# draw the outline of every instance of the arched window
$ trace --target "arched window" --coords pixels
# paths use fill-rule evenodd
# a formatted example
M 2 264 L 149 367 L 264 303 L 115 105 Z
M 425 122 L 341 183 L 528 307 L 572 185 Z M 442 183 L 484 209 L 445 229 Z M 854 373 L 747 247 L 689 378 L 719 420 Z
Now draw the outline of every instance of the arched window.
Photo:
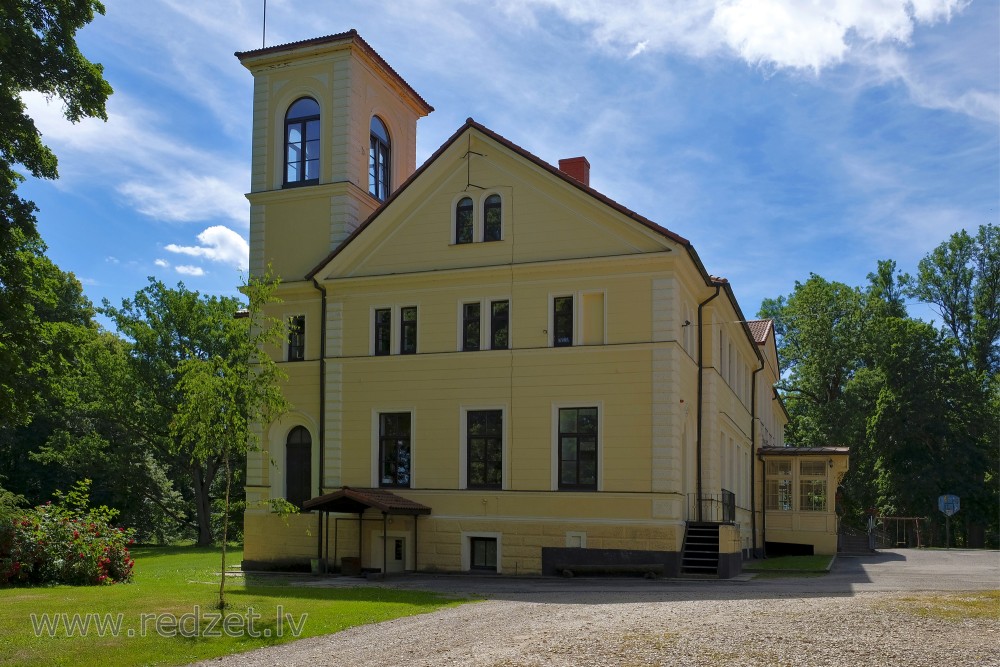
M 311 437 L 307 429 L 298 425 L 289 432 L 286 442 L 285 470 L 286 490 L 285 496 L 287 501 L 300 508 L 305 501 L 311 498 L 311 483 L 312 477 L 311 470 L 312 456 Z
M 497 241 L 501 240 L 501 197 L 497 194 L 492 194 L 486 198 L 484 205 L 484 220 L 483 241 Z
M 317 183 L 319 178 L 319 161 L 320 145 L 319 141 L 320 115 L 320 107 L 313 98 L 304 97 L 299 99 L 290 106 L 286 114 L 285 123 L 285 165 L 284 184 L 289 185 L 310 184 Z
M 389 177 L 390 172 L 391 144 L 387 129 L 384 124 L 377 116 L 373 116 L 370 125 L 370 144 L 369 181 L 370 193 L 378 199 L 383 201 L 387 198 L 390 186 Z
M 456 206 L 455 217 L 455 244 L 473 243 L 473 201 L 470 197 L 465 197 L 460 200 Z

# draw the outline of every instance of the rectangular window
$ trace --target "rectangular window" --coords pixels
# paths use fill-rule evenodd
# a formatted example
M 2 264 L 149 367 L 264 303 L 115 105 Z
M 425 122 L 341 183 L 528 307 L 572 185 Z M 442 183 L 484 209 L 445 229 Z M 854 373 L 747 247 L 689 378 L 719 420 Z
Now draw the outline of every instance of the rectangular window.
M 379 417 L 379 441 L 380 487 L 409 487 L 411 475 L 411 413 L 381 413 Z
M 827 464 L 823 461 L 800 461 L 800 476 L 799 485 L 800 495 L 799 502 L 801 511 L 827 511 L 827 485 L 826 472 Z
M 502 487 L 502 467 L 503 419 L 501 410 L 481 410 L 467 412 L 468 488 L 491 488 L 498 489 Z
M 774 511 L 792 511 L 792 491 L 791 480 L 781 480 L 767 479 L 767 490 L 766 509 Z
M 597 486 L 598 420 L 598 410 L 595 406 L 586 408 L 559 408 L 559 489 L 575 489 L 596 490 Z
M 400 354 L 415 354 L 417 350 L 417 307 L 414 306 L 400 308 Z
M 385 308 L 374 310 L 374 355 L 386 355 L 390 354 L 391 342 L 391 309 Z
M 481 307 L 479 302 L 463 304 L 462 351 L 475 351 L 480 349 L 480 319 Z
M 299 316 L 289 317 L 287 349 L 287 361 L 300 361 L 304 360 L 305 342 L 305 316 Z
M 500 301 L 493 301 L 491 304 L 491 349 L 498 350 L 504 349 L 509 349 L 509 301 L 504 300 Z
M 777 461 L 766 461 L 766 509 L 773 511 L 791 511 L 793 507 L 792 464 L 790 460 Z
M 574 322 L 573 311 L 573 296 L 564 296 L 562 297 L 555 297 L 553 301 L 553 336 L 552 340 L 554 346 L 573 346 L 573 326 Z
M 470 569 L 497 571 L 497 542 L 496 538 L 479 537 L 470 537 Z

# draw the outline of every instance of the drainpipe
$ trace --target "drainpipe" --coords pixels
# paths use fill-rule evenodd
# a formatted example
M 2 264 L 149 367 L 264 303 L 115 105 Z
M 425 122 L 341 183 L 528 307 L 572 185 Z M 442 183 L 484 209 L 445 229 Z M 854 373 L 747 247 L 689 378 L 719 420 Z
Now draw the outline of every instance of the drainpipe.
M 322 495 L 324 475 L 325 423 L 326 338 L 327 316 L 327 295 L 326 288 L 319 283 L 314 276 L 313 282 L 316 289 L 321 292 L 321 324 L 320 347 L 319 397 L 320 410 L 319 415 L 319 432 L 318 481 L 317 496 Z M 323 559 L 323 534 L 322 513 L 318 513 L 318 557 Z
M 703 365 L 704 360 L 703 307 L 717 297 L 721 289 L 721 285 L 715 285 L 715 293 L 698 305 L 697 321 L 698 331 L 698 357 L 697 361 L 698 371 L 697 385 L 696 434 L 697 495 L 696 501 L 697 505 L 697 521 L 701 522 L 703 517 L 702 504 L 703 483 L 702 456 L 703 426 L 702 422 L 703 410 Z
M 762 558 L 767 559 L 766 548 L 766 498 L 762 514 L 762 531 L 763 537 L 761 549 Z M 762 470 L 764 470 L 764 455 L 758 452 L 757 457 L 756 457 L 761 463 Z M 766 484 L 765 486 L 765 495 L 766 493 Z
M 757 546 L 756 517 L 756 495 L 755 490 L 756 468 L 756 429 L 757 419 L 756 414 L 757 402 L 757 374 L 763 370 L 766 365 L 761 360 L 761 367 L 752 371 L 751 412 L 751 466 L 750 475 L 751 509 L 752 551 L 752 557 L 756 558 Z

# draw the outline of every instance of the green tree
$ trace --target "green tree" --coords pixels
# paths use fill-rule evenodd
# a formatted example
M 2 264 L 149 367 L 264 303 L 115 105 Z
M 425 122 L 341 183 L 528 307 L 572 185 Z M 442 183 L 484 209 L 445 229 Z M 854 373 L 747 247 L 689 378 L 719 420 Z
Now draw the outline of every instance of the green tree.
M 834 444 L 845 444 L 857 440 L 860 427 L 851 395 L 846 391 L 848 384 L 860 366 L 859 348 L 864 320 L 862 292 L 858 289 L 811 274 L 804 283 L 797 282 L 791 296 L 764 300 L 758 316 L 774 320 L 782 375 L 779 386 L 792 419 L 785 436 L 791 444 L 803 446 L 824 446 Z
M 907 291 L 909 295 L 935 305 L 963 361 L 986 381 L 1000 370 L 1000 227 L 988 224 L 980 227 L 974 236 L 963 230 L 954 234 L 920 261 L 917 276 L 913 278 L 907 277 Z
M 62 100 L 66 118 L 74 122 L 86 117 L 106 118 L 105 103 L 113 89 L 104 79 L 101 66 L 86 59 L 77 48 L 74 34 L 93 19 L 95 12 L 103 13 L 103 6 L 94 0 L 5 0 L 0 6 L 0 173 L 0 416 L 3 423 L 26 423 L 30 418 L 31 405 L 38 400 L 34 384 L 22 381 L 29 376 L 28 365 L 43 347 L 33 334 L 35 321 L 30 288 L 35 261 L 44 254 L 44 246 L 36 229 L 35 204 L 17 196 L 16 187 L 25 177 L 14 168 L 19 165 L 34 177 L 52 179 L 58 176 L 56 156 L 44 143 L 21 98 L 22 92 L 35 91 Z
M 133 392 L 140 394 L 142 405 L 136 415 L 137 426 L 150 451 L 191 504 L 198 544 L 207 545 L 213 542 L 212 519 L 213 484 L 225 458 L 221 450 L 212 455 L 196 455 L 193 449 L 194 442 L 170 428 L 186 397 L 182 381 L 195 361 L 213 364 L 234 358 L 246 343 L 246 329 L 234 323 L 234 314 L 244 306 L 238 298 L 203 296 L 179 283 L 176 288 L 170 288 L 150 277 L 148 285 L 131 299 L 123 300 L 121 308 L 114 308 L 105 300 L 101 311 L 114 321 L 119 331 L 129 341 L 129 359 L 135 384 Z
M 205 358 L 189 357 L 178 366 L 180 403 L 170 426 L 176 445 L 193 460 L 208 465 L 220 459 L 224 484 L 222 534 L 222 558 L 218 606 L 225 609 L 226 552 L 234 463 L 242 467 L 248 451 L 259 446 L 258 425 L 271 422 L 288 408 L 278 383 L 285 376 L 265 350 L 279 344 L 286 329 L 284 323 L 264 314 L 263 307 L 274 299 L 275 284 L 266 278 L 250 280 L 243 290 L 248 299 L 247 316 L 228 320 L 238 342 L 225 356 L 217 355 Z
M 784 373 L 780 384 L 791 418 L 786 434 L 791 445 L 848 445 L 851 449 L 851 467 L 844 481 L 850 518 L 858 519 L 867 507 L 876 507 L 884 515 L 936 517 L 935 501 L 942 492 L 963 495 L 963 511 L 972 525 L 995 525 L 999 518 L 996 503 L 996 462 L 988 443 L 998 427 L 990 427 L 990 400 L 978 373 L 964 363 L 955 338 L 936 331 L 932 325 L 909 317 L 903 299 L 910 279 L 898 274 L 894 261 L 881 261 L 863 290 L 812 276 L 804 283 L 797 283 L 791 296 L 765 300 L 760 315 L 774 318 Z

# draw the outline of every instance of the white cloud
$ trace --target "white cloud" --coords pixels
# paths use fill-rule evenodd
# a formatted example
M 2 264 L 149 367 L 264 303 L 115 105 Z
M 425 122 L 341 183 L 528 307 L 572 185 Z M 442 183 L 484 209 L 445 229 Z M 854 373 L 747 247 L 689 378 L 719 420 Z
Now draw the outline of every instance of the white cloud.
M 190 265 L 179 265 L 175 267 L 176 272 L 183 275 L 196 276 L 201 276 L 205 275 L 205 271 L 201 267 Z
M 224 226 L 219 225 L 210 227 L 199 234 L 197 238 L 201 245 L 195 246 L 181 246 L 174 244 L 166 245 L 165 249 L 170 252 L 203 258 L 232 266 L 241 270 L 248 269 L 249 247 L 245 239 L 238 233 Z
M 163 259 L 159 259 L 154 260 L 154 264 L 158 267 L 164 268 L 168 268 L 171 264 L 169 262 Z
M 249 207 L 243 194 L 245 184 L 249 182 L 249 168 L 240 160 L 179 142 L 165 127 L 167 120 L 145 108 L 139 101 L 117 92 L 108 102 L 108 122 L 90 118 L 73 125 L 63 117 L 61 103 L 48 101 L 43 94 L 31 92 L 21 95 L 45 140 L 60 157 L 61 177 L 69 180 L 98 177 L 117 184 L 116 189 L 136 210 L 152 218 L 172 222 L 189 222 L 225 218 L 247 225 L 249 218 Z
M 518 17 L 527 24 L 544 25 L 534 14 L 545 9 L 554 10 L 570 21 L 588 27 L 597 44 L 632 58 L 641 51 L 680 52 L 694 57 L 733 51 L 750 64 L 786 68 L 819 70 L 842 62 L 850 51 L 867 44 L 908 43 L 917 23 L 929 24 L 948 19 L 968 5 L 968 0 L 827 0 L 820 2 L 803 2 L 799 0 L 722 0 L 694 3 L 664 3 L 657 0 L 623 0 L 612 6 L 602 0 L 515 0 L 507 10 L 508 16 Z

